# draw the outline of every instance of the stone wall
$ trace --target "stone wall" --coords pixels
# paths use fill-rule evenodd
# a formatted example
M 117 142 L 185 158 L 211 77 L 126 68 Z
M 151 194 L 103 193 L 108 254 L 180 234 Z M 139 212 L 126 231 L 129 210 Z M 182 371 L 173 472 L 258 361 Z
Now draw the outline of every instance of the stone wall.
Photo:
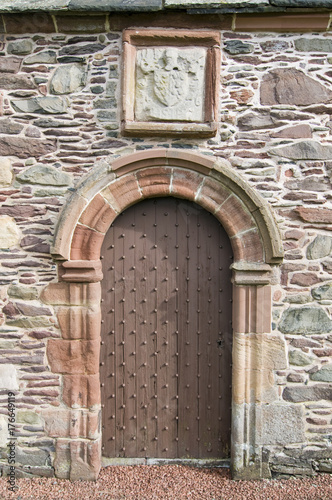
M 61 396 L 64 376 L 52 373 L 46 345 L 62 336 L 54 307 L 42 301 L 43 288 L 57 280 L 57 268 L 50 254 L 55 228 L 61 208 L 75 191 L 75 186 L 102 163 L 130 153 L 157 148 L 175 148 L 227 159 L 236 172 L 268 202 L 274 213 L 283 238 L 285 257 L 273 285 L 273 332 L 286 342 L 288 359 L 281 370 L 275 369 L 272 384 L 276 392 L 273 406 L 262 405 L 262 427 L 259 440 L 272 474 L 313 474 L 316 470 L 332 472 L 331 447 L 332 423 L 332 280 L 331 237 L 332 109 L 332 38 L 329 33 L 269 32 L 233 31 L 227 17 L 219 19 L 221 39 L 220 95 L 218 132 L 213 138 L 124 137 L 121 132 L 122 27 L 129 21 L 118 22 L 118 28 L 111 31 L 91 17 L 88 24 L 66 20 L 57 32 L 47 24 L 45 32 L 19 28 L 13 16 L 12 29 L 0 37 L 0 245 L 1 249 L 0 380 L 0 438 L 2 471 L 7 469 L 7 390 L 15 390 L 17 406 L 17 464 L 23 475 L 52 475 L 57 435 L 53 410 L 67 407 Z

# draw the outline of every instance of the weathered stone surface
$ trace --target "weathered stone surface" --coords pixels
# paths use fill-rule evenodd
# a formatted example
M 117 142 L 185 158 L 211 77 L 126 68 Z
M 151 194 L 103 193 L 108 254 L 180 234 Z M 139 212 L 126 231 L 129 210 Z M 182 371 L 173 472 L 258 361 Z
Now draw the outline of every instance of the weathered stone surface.
M 298 402 L 328 400 L 329 402 L 332 398 L 332 388 L 328 387 L 323 387 L 319 385 L 314 386 L 300 386 L 286 387 L 283 392 L 283 398 L 284 400 L 296 403 Z
M 105 48 L 105 45 L 98 43 L 91 43 L 93 44 L 88 44 L 76 46 L 77 45 L 71 45 L 64 47 L 59 51 L 59 55 L 61 56 L 66 55 L 77 55 L 90 54 L 101 51 Z
M 305 438 L 304 419 L 303 408 L 284 404 L 271 404 L 269 405 L 262 405 L 260 408 L 260 415 L 262 424 L 258 431 L 257 442 L 264 445 L 270 445 L 274 444 L 285 445 L 292 443 L 302 442 Z
M 17 370 L 15 366 L 11 364 L 7 364 L 5 365 L 0 365 L 0 389 L 10 390 L 15 391 L 19 389 L 18 379 L 17 374 Z
M 47 51 L 42 51 L 35 54 L 29 56 L 24 59 L 24 64 L 53 64 L 57 62 L 56 53 L 55 51 L 51 50 L 45 50 Z
M 288 355 L 290 364 L 297 366 L 305 366 L 311 364 L 313 361 L 313 359 L 306 355 L 301 351 L 297 350 L 291 350 Z
M 54 119 L 50 117 L 47 117 L 43 118 L 39 118 L 37 119 L 33 122 L 34 126 L 44 128 L 61 128 L 74 127 L 78 127 L 82 124 L 78 121 L 74 120 L 71 119 L 67 120 Z
M 86 67 L 82 65 L 78 64 L 67 64 L 69 65 L 64 65 L 57 68 L 51 80 L 50 85 L 50 89 L 51 93 L 56 94 L 69 94 L 78 90 L 82 90 L 86 83 Z
M 17 418 L 16 416 L 17 423 L 34 425 L 35 426 L 42 426 L 43 422 L 41 416 L 37 413 L 33 411 L 25 410 L 19 410 L 17 413 Z
M 14 91 L 13 90 L 21 89 L 28 90 L 35 89 L 36 85 L 33 80 L 29 76 L 25 75 L 16 75 L 5 73 L 0 73 L 0 86 L 2 89 Z
M 49 452 L 45 450 L 39 449 L 34 449 L 32 450 L 28 448 L 24 449 L 20 447 L 16 447 L 16 462 L 24 465 L 37 466 L 41 466 L 50 465 L 50 459 Z
M 295 211 L 300 217 L 303 220 L 307 222 L 320 223 L 332 223 L 332 212 L 330 209 L 320 208 L 314 208 L 298 207 Z
M 171 47 L 167 48 L 149 48 L 137 50 L 136 69 L 135 116 L 136 121 L 148 121 L 173 120 L 202 122 L 204 118 L 204 86 L 206 54 L 206 49 L 202 47 L 180 49 Z M 174 86 L 169 84 L 170 78 L 174 79 Z M 177 91 L 180 86 L 182 91 Z
M 7 321 L 7 325 L 10 326 L 14 326 L 22 328 L 30 329 L 37 328 L 48 327 L 52 326 L 52 325 L 49 318 L 47 317 L 19 317 L 19 318 Z M 43 361 L 43 357 L 42 355 L 42 359 Z M 31 358 L 30 361 L 32 362 Z
M 13 177 L 11 162 L 9 158 L 0 158 L 0 187 L 6 187 L 11 185 Z
M 0 138 L 0 155 L 7 156 L 17 156 L 22 159 L 33 157 L 38 158 L 43 155 L 48 154 L 56 150 L 56 141 L 49 139 L 39 139 L 27 138 L 12 136 L 4 136 Z
M 310 38 L 302 37 L 295 40 L 294 42 L 296 50 L 303 52 L 323 52 L 327 53 L 332 52 L 332 42 L 330 39 L 314 38 Z
M 318 277 L 316 273 L 312 272 L 312 273 L 308 272 L 306 273 L 294 273 L 290 281 L 291 284 L 295 284 L 300 286 L 309 287 L 313 285 L 322 281 L 321 278 Z
M 229 40 L 224 43 L 224 50 L 230 54 L 232 55 L 241 54 L 245 54 L 253 52 L 254 48 L 253 44 L 246 43 L 240 40 Z
M 20 133 L 23 129 L 25 127 L 21 124 L 11 120 L 7 118 L 3 118 L 5 119 L 0 119 L 0 134 L 11 134 L 15 135 Z
M 33 44 L 31 40 L 27 39 L 20 39 L 22 40 L 17 40 L 9 42 L 7 47 L 7 51 L 9 54 L 22 55 L 26 55 L 31 53 L 33 48 Z
M 41 298 L 46 304 L 61 305 L 73 305 L 92 306 L 100 303 L 100 287 L 99 283 L 69 283 L 61 282 L 59 283 L 52 283 L 43 289 L 41 294 Z
M 8 419 L 6 416 L 2 415 L 0 415 L 0 447 L 2 448 L 6 448 L 8 444 L 8 441 L 10 437 L 8 429 Z
M 268 72 L 262 79 L 260 99 L 262 105 L 288 104 L 293 105 L 307 105 L 324 103 L 328 103 L 332 101 L 332 91 L 304 73 L 294 68 L 277 68 Z
M 289 334 L 315 334 L 326 333 L 332 331 L 332 322 L 326 313 L 323 308 L 306 306 L 301 308 L 295 308 L 291 307 L 283 313 L 279 326 L 281 332 Z
M 54 186 L 68 186 L 72 184 L 72 179 L 70 175 L 56 168 L 46 165 L 38 164 L 29 168 L 17 176 L 17 180 L 23 183 L 37 184 L 41 185 Z
M 290 145 L 284 146 L 278 146 L 270 149 L 270 153 L 274 155 L 285 157 L 290 159 L 299 160 L 330 160 L 332 157 L 332 145 L 325 145 L 313 140 L 308 140 L 306 141 L 302 141 L 296 142 Z
M 309 260 L 321 259 L 322 258 L 330 255 L 332 251 L 332 237 L 324 235 L 318 235 L 308 246 L 306 254 Z
M 56 339 L 48 339 L 47 354 L 51 368 L 55 373 L 76 374 L 97 374 L 99 367 L 99 351 L 100 341 L 96 340 L 92 341 L 84 341 Z
M 0 218 L 0 249 L 8 249 L 15 246 L 19 243 L 20 237 L 20 231 L 13 218 L 9 216 L 3 215 Z
M 289 43 L 285 41 L 275 39 L 277 40 L 271 40 L 264 42 L 260 44 L 264 52 L 280 52 L 288 49 L 289 47 Z
M 16 301 L 15 306 L 17 308 L 18 312 L 26 316 L 35 316 L 33 317 L 40 316 L 51 316 L 52 314 L 51 310 L 48 308 L 40 306 L 36 306 L 28 303 L 21 303 L 17 302 Z
M 319 301 L 326 300 L 332 300 L 332 282 L 329 282 L 319 287 L 315 288 L 311 291 L 311 293 L 314 298 L 315 299 Z
M 66 405 L 73 408 L 84 407 L 89 408 L 98 406 L 100 403 L 100 382 L 99 373 L 90 375 L 82 374 L 77 374 L 73 375 L 65 374 L 63 377 L 63 400 Z
M 332 459 L 328 460 L 320 460 L 317 464 L 317 465 L 319 472 L 330 473 L 332 473 Z
M 297 125 L 289 127 L 284 128 L 281 130 L 277 132 L 271 132 L 271 137 L 276 138 L 290 138 L 297 139 L 306 138 L 310 138 L 312 137 L 312 133 L 311 128 L 309 125 L 305 124 L 299 124 L 301 125 Z
M 272 117 L 269 111 L 260 111 L 254 112 L 250 111 L 246 113 L 239 117 L 238 121 L 238 125 L 241 130 L 247 130 L 271 128 L 280 126 L 286 123 L 279 120 L 280 119 Z
M 35 97 L 28 99 L 16 100 L 12 100 L 11 103 L 14 109 L 19 112 L 28 113 L 39 113 L 56 114 L 65 113 L 67 109 L 68 105 L 68 101 L 64 98 L 59 97 L 55 96 L 49 96 L 45 97 Z
M 9 73 L 17 73 L 19 70 L 21 65 L 22 59 L 22 58 L 17 57 L 13 56 L 9 56 L 5 57 L 6 56 L 0 56 L 0 72 Z
M 321 369 L 314 373 L 310 375 L 310 379 L 316 381 L 328 382 L 332 382 L 332 364 L 326 364 L 328 365 L 324 365 Z

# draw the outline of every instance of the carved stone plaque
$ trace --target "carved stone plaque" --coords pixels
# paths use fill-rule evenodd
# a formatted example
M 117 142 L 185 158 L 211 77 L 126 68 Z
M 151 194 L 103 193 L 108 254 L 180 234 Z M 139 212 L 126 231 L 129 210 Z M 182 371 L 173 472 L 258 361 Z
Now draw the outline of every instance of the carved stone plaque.
M 200 122 L 204 121 L 204 96 L 206 48 L 182 48 L 168 47 L 166 48 L 146 48 L 137 50 L 136 63 L 136 77 L 135 120 L 140 121 L 177 121 Z
M 123 41 L 124 45 L 123 113 L 123 131 L 125 135 L 154 135 L 213 136 L 216 132 L 220 62 L 220 33 L 206 31 L 130 29 L 124 31 Z

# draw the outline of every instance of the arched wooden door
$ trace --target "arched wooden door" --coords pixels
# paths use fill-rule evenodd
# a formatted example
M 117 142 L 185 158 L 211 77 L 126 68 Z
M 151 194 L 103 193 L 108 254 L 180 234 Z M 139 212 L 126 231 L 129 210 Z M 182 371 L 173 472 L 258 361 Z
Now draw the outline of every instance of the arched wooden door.
M 118 217 L 107 232 L 102 249 L 102 257 L 104 278 L 102 284 L 102 317 L 101 374 L 103 417 L 103 453 L 104 457 L 201 458 L 228 458 L 230 451 L 231 399 L 231 284 L 229 267 L 232 261 L 232 251 L 228 237 L 216 218 L 195 203 L 169 197 L 145 200 L 129 208 Z

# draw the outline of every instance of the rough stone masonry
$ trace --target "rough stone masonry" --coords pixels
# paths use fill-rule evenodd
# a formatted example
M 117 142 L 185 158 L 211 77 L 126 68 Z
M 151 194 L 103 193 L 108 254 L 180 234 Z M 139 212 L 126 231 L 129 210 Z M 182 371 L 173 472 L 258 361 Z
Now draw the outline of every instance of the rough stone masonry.
M 0 9 L 0 285 L 0 466 L 3 476 L 8 473 L 7 452 L 7 393 L 13 390 L 16 395 L 17 417 L 16 465 L 18 474 L 24 477 L 35 475 L 93 479 L 98 473 L 98 446 L 94 447 L 100 428 L 99 416 L 100 402 L 92 399 L 72 405 L 70 400 L 77 375 L 65 375 L 53 365 L 63 355 L 68 362 L 78 363 L 95 349 L 95 340 L 85 339 L 89 347 L 68 360 L 58 340 L 66 338 L 65 299 L 49 287 L 59 282 L 59 270 L 51 252 L 56 227 L 62 210 L 89 176 L 98 176 L 103 166 L 138 152 L 172 148 L 182 153 L 197 153 L 207 158 L 227 160 L 230 167 L 270 207 L 281 235 L 284 251 L 283 263 L 273 267 L 272 294 L 272 326 L 263 348 L 258 341 L 254 348 L 262 357 L 268 378 L 263 398 L 255 408 L 262 425 L 254 431 L 262 465 L 252 476 L 249 467 L 243 477 L 282 477 L 286 475 L 312 475 L 318 472 L 332 472 L 332 222 L 331 199 L 332 159 L 332 40 L 329 11 L 310 8 L 288 13 L 287 6 L 298 7 L 297 2 L 238 2 L 234 8 L 231 1 L 219 8 L 206 2 L 167 2 L 164 8 L 157 2 L 136 2 L 132 8 L 121 2 L 61 2 L 45 2 L 32 13 L 32 2 L 2 2 Z M 217 128 L 210 136 L 148 131 L 129 135 L 123 133 L 123 33 L 126 28 L 211 30 L 221 37 L 217 74 L 218 115 L 213 118 Z M 80 307 L 93 307 L 100 298 L 90 282 L 91 296 L 76 303 Z M 202 62 L 195 70 L 187 69 L 188 81 L 203 76 Z M 178 114 L 165 113 L 169 122 L 179 120 Z M 182 62 L 188 68 L 192 62 L 186 54 Z M 140 71 L 152 78 L 142 63 Z M 155 109 L 144 114 L 157 117 Z M 330 2 L 320 2 L 323 7 L 331 7 Z M 176 37 L 170 46 L 177 47 Z

